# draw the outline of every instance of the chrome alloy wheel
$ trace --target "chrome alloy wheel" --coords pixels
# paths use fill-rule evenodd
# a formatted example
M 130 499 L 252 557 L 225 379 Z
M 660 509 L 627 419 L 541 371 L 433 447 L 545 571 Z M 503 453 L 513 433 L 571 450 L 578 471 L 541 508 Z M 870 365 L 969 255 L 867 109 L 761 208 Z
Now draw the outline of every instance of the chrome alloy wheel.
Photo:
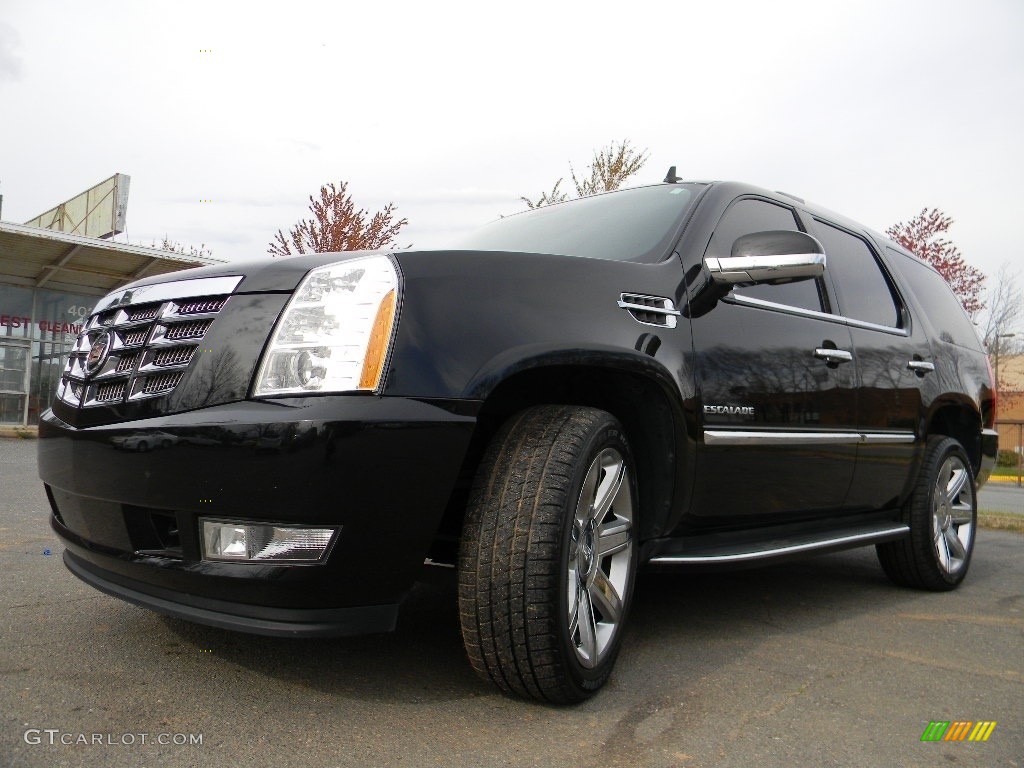
M 598 454 L 588 469 L 574 513 L 568 557 L 567 599 L 570 642 L 582 667 L 593 668 L 598 665 L 611 645 L 623 615 L 623 595 L 627 595 L 632 563 L 634 506 L 626 464 L 622 455 L 613 448 L 607 448 Z
M 932 495 L 932 520 L 933 542 L 938 563 L 943 572 L 951 575 L 957 573 L 963 567 L 971 546 L 974 530 L 973 516 L 974 500 L 974 490 L 970 482 L 970 474 L 959 456 L 952 455 L 947 457 L 937 475 Z

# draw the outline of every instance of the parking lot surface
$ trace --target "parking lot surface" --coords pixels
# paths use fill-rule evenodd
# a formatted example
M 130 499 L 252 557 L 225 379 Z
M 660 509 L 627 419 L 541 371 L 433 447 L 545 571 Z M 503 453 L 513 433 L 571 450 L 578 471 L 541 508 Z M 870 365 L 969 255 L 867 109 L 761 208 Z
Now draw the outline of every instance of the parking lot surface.
M 1019 515 L 1024 515 L 1024 488 L 1019 487 L 1014 483 L 993 481 L 988 483 L 979 492 L 979 509 L 995 513 L 1007 513 Z
M 97 592 L 76 580 L 62 565 L 60 546 L 48 526 L 47 500 L 35 475 L 35 440 L 0 439 L 0 766 L 703 766 L 1024 766 L 1024 535 L 981 529 L 970 574 L 959 591 L 939 595 L 896 588 L 886 580 L 870 548 L 761 569 L 712 574 L 643 574 L 622 655 L 608 688 L 590 701 L 574 708 L 554 708 L 508 699 L 473 677 L 460 643 L 453 585 L 420 586 L 408 597 L 396 634 L 333 640 L 290 640 L 249 636 L 168 619 Z M 987 742 L 922 742 L 921 736 L 931 721 L 996 721 Z

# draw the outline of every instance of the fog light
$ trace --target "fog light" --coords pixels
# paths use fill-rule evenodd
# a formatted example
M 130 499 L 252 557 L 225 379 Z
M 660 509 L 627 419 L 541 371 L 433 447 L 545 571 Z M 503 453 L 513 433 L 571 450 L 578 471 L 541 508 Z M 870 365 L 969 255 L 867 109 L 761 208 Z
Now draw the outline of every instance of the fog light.
M 266 525 L 237 521 L 202 519 L 201 524 L 204 560 L 247 562 L 296 562 L 315 563 L 325 559 L 342 527 L 322 527 Z

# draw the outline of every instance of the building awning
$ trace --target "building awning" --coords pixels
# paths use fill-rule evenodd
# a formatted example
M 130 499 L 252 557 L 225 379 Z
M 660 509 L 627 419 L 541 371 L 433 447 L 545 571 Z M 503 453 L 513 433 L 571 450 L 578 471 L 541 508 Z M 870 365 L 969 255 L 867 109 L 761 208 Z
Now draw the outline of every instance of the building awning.
M 160 249 L 97 239 L 7 222 L 0 222 L 0 282 L 34 288 L 44 288 L 101 296 L 135 279 L 172 272 L 191 267 L 224 263 L 224 259 L 177 254 Z

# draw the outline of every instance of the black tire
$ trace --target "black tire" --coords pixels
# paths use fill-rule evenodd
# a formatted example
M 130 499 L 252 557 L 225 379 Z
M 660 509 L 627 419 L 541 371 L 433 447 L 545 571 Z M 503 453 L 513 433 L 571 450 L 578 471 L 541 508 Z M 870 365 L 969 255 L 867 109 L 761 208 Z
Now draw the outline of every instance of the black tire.
M 637 499 L 633 458 L 620 423 L 605 411 L 580 406 L 536 406 L 511 417 L 491 443 L 480 465 L 470 496 L 459 556 L 459 602 L 462 633 L 469 660 L 477 673 L 507 693 L 553 703 L 579 702 L 594 694 L 608 680 L 620 647 L 635 580 L 638 547 L 635 541 Z
M 974 473 L 969 458 L 960 443 L 950 437 L 934 436 L 929 438 L 916 486 L 906 505 L 904 517 L 910 528 L 910 536 L 897 541 L 876 545 L 879 560 L 887 576 L 897 585 L 935 591 L 947 591 L 955 588 L 963 581 L 969 568 L 977 525 L 977 502 Z

